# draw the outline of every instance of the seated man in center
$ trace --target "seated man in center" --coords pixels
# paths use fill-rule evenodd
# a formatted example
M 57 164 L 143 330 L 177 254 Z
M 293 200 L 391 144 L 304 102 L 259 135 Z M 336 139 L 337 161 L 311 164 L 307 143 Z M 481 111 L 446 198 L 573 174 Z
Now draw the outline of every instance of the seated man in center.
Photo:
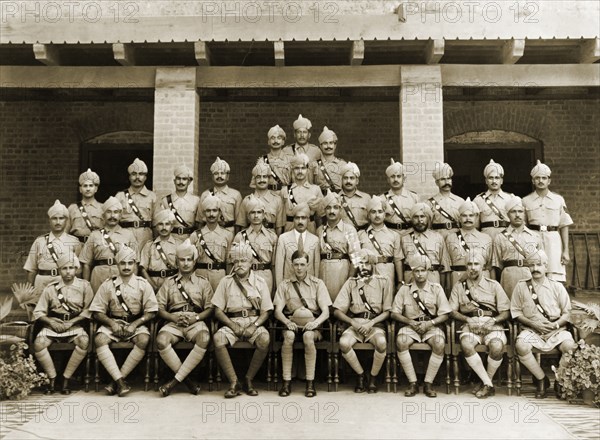
M 316 354 L 315 341 L 320 340 L 322 336 L 319 328 L 329 317 L 329 307 L 332 303 L 326 287 L 322 280 L 314 276 L 308 274 L 309 255 L 304 252 L 296 251 L 291 256 L 294 273 L 290 278 L 286 279 L 278 286 L 274 301 L 275 311 L 275 317 L 288 328 L 283 333 L 284 340 L 281 351 L 283 383 L 278 395 L 285 397 L 289 396 L 291 392 L 290 384 L 292 372 L 293 346 L 297 331 L 301 330 L 305 354 L 306 386 L 305 397 L 313 397 L 317 394 L 314 385 Z

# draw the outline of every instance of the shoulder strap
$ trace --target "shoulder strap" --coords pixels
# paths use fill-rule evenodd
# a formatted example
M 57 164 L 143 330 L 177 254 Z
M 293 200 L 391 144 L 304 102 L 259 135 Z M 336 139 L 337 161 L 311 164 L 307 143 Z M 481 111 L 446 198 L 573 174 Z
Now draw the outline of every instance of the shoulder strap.
M 410 232 L 410 234 L 409 234 L 417 250 L 421 255 L 429 258 L 427 253 L 421 244 L 418 239 L 415 235 L 414 232 Z
M 514 247 L 519 253 L 520 254 L 525 258 L 527 257 L 526 251 L 525 250 L 508 231 L 507 229 L 504 229 L 501 233 Z
M 260 298 L 250 298 L 246 289 L 241 282 L 237 276 L 238 275 L 233 275 L 233 278 L 235 283 L 242 293 L 247 299 L 251 304 L 253 308 L 260 312 Z
M 437 211 L 445 218 L 449 221 L 453 223 L 457 222 L 456 221 L 447 211 L 443 209 L 443 207 L 433 198 L 435 197 L 430 197 L 429 201 L 435 210 Z
M 168 269 L 174 269 L 174 268 L 170 263 L 160 243 L 155 243 L 155 246 L 160 257 L 163 262 Z
M 353 214 L 344 194 L 341 194 L 342 204 L 342 206 L 348 217 L 351 221 L 354 227 L 358 229 L 357 221 L 356 220 L 354 214 Z
M 95 229 L 92 224 L 88 214 L 83 205 L 81 201 L 77 204 L 77 206 L 86 225 L 91 232 Z
M 268 157 L 268 155 L 264 155 L 263 158 L 263 159 L 267 165 L 269 165 L 270 172 L 272 177 L 278 184 L 283 185 L 283 183 L 279 176 L 278 176 L 273 168 L 270 163 Z
M 471 250 L 470 249 L 460 230 L 459 229 L 456 233 L 456 234 L 458 238 L 459 242 L 463 248 L 467 253 Z
M 192 299 L 188 293 L 186 292 L 182 282 L 181 279 L 178 281 L 175 280 L 175 284 L 177 288 L 180 293 L 188 303 L 190 305 L 193 307 L 198 308 L 201 310 L 203 309 L 201 306 L 196 304 Z
M 289 185 L 288 188 L 288 198 L 292 204 L 292 206 L 296 206 L 297 204 L 296 200 L 295 199 L 291 185 Z
M 58 256 L 54 247 L 53 243 L 50 242 L 50 234 L 48 233 L 45 235 L 46 245 L 49 251 L 54 262 L 57 263 L 58 261 Z
M 57 288 L 57 297 L 62 306 L 66 311 L 67 313 L 71 313 L 72 311 L 71 307 L 68 305 L 64 296 L 60 289 Z
M 476 307 L 477 307 L 483 310 L 492 312 L 496 312 L 496 310 L 483 303 L 476 302 L 472 295 L 469 288 L 468 287 L 466 279 L 462 284 L 465 294 L 470 302 Z
M 104 239 L 107 243 L 110 250 L 116 255 L 117 251 L 115 244 L 112 241 L 107 231 L 103 228 L 100 231 Z
M 549 316 L 541 304 L 540 304 L 538 296 L 533 286 L 532 279 L 527 279 L 526 283 L 530 292 L 532 299 L 534 302 L 537 309 L 545 318 L 549 320 L 550 318 Z
M 327 183 L 332 191 L 336 190 L 336 189 L 335 185 L 330 176 L 322 160 L 318 158 L 317 162 L 319 169 L 323 175 Z
M 365 295 L 364 290 L 364 286 L 361 286 L 358 291 L 361 299 L 364 304 L 364 305 L 368 312 L 373 313 L 371 314 L 376 314 L 375 310 L 373 308 L 368 301 Z
M 263 263 L 263 261 L 260 256 L 257 252 L 252 245 L 247 234 L 246 230 L 241 230 L 241 234 L 244 240 L 249 246 L 251 250 L 253 257 L 261 263 Z
M 116 285 L 116 281 L 117 277 L 113 277 L 115 278 L 112 278 L 112 282 L 115 289 L 115 294 L 122 308 L 124 309 L 128 316 L 131 316 L 131 311 L 124 299 L 121 292 L 121 286 Z
M 181 216 L 178 212 L 173 203 L 171 194 L 168 194 L 166 198 L 168 206 L 171 211 L 174 215 L 177 221 L 183 226 L 187 228 L 191 227 Z
M 196 230 L 198 236 L 199 242 L 206 255 L 212 260 L 218 263 L 221 263 L 221 261 L 215 257 L 208 247 L 206 242 L 202 234 L 200 229 Z
M 385 196 L 388 202 L 388 203 L 392 208 L 396 216 L 400 218 L 403 223 L 408 224 L 410 223 L 402 213 L 398 206 L 396 204 L 393 200 L 392 196 L 386 192 Z
M 124 192 L 124 193 L 127 199 L 128 204 L 130 205 L 133 211 L 140 220 L 145 221 L 146 221 L 141 214 L 140 210 L 139 209 L 135 203 L 131 195 L 128 190 L 127 188 Z
M 314 316 L 314 313 L 309 307 L 307 302 L 303 296 L 301 294 L 297 281 L 293 281 L 292 284 L 293 287 L 302 303 L 302 304 L 306 309 L 310 310 L 313 314 Z
M 383 256 L 383 252 L 381 247 L 375 237 L 372 229 L 370 229 L 367 231 L 367 235 L 369 239 L 379 254 Z
M 414 292 L 413 293 L 413 298 L 417 304 L 420 309 L 431 319 L 434 319 L 436 316 L 433 315 L 425 305 L 418 295 L 418 291 Z M 409 289 L 411 289 L 413 284 L 409 284 Z
M 500 220 L 505 221 L 506 221 L 506 219 L 502 213 L 500 211 L 494 204 L 489 197 L 489 196 L 484 193 L 481 194 L 481 195 L 484 201 L 489 207 L 495 215 L 499 217 Z

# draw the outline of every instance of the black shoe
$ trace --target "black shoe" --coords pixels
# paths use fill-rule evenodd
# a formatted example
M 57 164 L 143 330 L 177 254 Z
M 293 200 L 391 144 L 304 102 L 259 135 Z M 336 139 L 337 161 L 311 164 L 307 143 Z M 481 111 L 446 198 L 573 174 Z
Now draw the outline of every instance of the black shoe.
M 495 389 L 493 386 L 483 385 L 483 387 L 477 392 L 475 396 L 479 399 L 483 399 L 488 397 L 489 396 L 494 396 L 495 394 Z
M 314 381 L 310 380 L 307 380 L 306 385 L 305 396 L 310 398 L 316 396 L 317 394 L 316 390 L 314 386 Z
M 109 396 L 115 395 L 117 391 L 117 386 L 115 382 L 116 381 L 111 381 L 108 385 L 104 387 L 105 390 Z
M 554 390 L 556 398 L 560 400 L 565 400 L 562 395 L 562 387 L 559 383 L 558 380 L 555 379 L 554 386 Z
M 484 387 L 483 382 L 480 381 L 475 385 L 471 391 L 472 394 L 475 395 Z
M 377 389 L 376 376 L 372 376 L 371 374 L 369 381 L 368 387 L 367 388 L 367 392 L 370 394 L 377 393 Z
M 185 384 L 189 391 L 192 395 L 196 395 L 200 394 L 201 390 L 201 385 L 197 383 L 190 378 L 186 377 L 183 382 Z
M 127 384 L 123 378 L 120 379 L 116 381 L 117 389 L 117 393 L 119 397 L 123 397 L 128 394 L 131 390 L 131 387 Z
M 428 397 L 432 398 L 436 398 L 437 397 L 437 393 L 433 390 L 433 384 L 431 383 L 425 382 L 424 385 L 424 394 Z
M 227 398 L 233 398 L 237 396 L 241 395 L 241 387 L 240 383 L 236 381 L 236 382 L 230 384 L 230 388 L 225 392 L 224 397 Z
M 290 395 L 291 393 L 291 381 L 283 380 L 283 382 L 278 394 L 282 397 L 286 397 Z
M 248 396 L 258 396 L 258 392 L 254 387 L 251 379 L 246 378 L 244 386 L 244 390 Z
M 539 380 L 537 380 L 537 388 L 535 394 L 535 398 L 540 399 L 544 399 L 546 396 L 547 390 L 550 386 L 550 381 L 549 379 L 546 375 L 543 379 Z
M 357 381 L 356 386 L 354 392 L 357 393 L 364 393 L 366 390 L 364 383 L 365 381 L 365 374 L 363 373 L 357 376 Z
M 404 392 L 405 397 L 412 397 L 419 393 L 419 388 L 417 383 L 415 382 L 413 382 L 409 384 L 409 388 Z
M 61 390 L 61 394 L 66 395 L 70 395 L 71 393 L 71 391 L 69 383 L 69 378 L 63 377 L 63 385 Z
M 55 391 L 55 378 L 51 378 L 50 377 L 49 382 L 44 390 L 44 394 L 46 395 L 50 395 L 54 393 Z
M 171 392 L 179 383 L 174 377 L 172 380 L 164 384 L 160 387 L 159 386 L 159 391 L 163 397 L 165 397 L 169 396 Z

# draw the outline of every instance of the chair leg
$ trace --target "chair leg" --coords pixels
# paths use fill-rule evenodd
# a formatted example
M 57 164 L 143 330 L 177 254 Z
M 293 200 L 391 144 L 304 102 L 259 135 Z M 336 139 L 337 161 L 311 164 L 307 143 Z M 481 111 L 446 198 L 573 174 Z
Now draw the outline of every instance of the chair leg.
M 157 351 L 152 353 L 153 358 L 154 370 L 154 391 L 158 391 L 159 387 L 159 364 L 160 360 L 159 359 L 160 357 Z
M 514 361 L 514 365 L 516 381 L 516 392 L 517 396 L 520 396 L 521 394 L 522 381 L 521 374 L 521 366 L 520 361 L 517 356 L 515 356 Z
M 335 352 L 334 355 L 334 380 L 333 378 L 334 384 L 334 391 L 338 392 L 339 380 L 339 352 Z
M 95 375 L 94 378 L 95 388 L 95 392 L 98 392 L 99 390 L 100 377 L 99 372 L 99 360 L 97 355 L 95 355 L 94 358 Z
M 144 387 L 144 391 L 148 392 L 149 388 L 150 381 L 151 373 L 150 375 L 151 361 L 151 353 L 147 352 L 146 351 L 145 358 L 146 356 L 145 363 L 145 368 Z
M 393 353 L 387 353 L 386 358 L 386 377 L 385 375 L 386 389 L 387 393 L 391 393 L 391 363 L 393 360 Z
M 446 372 L 446 393 L 450 395 L 451 382 L 450 375 L 451 363 L 450 358 L 450 354 L 445 354 Z
M 332 387 L 333 382 L 332 377 L 333 356 L 333 352 L 329 351 L 327 353 L 327 376 L 328 392 L 330 392 Z
M 454 390 L 456 395 L 460 394 L 459 393 L 460 385 L 460 375 L 458 359 L 459 355 L 454 353 L 453 358 L 453 363 L 454 385 Z
M 208 354 L 208 386 L 209 392 L 213 392 L 213 384 L 214 380 L 213 376 L 214 360 L 214 351 L 210 350 Z
M 507 370 L 507 392 L 508 396 L 512 396 L 513 380 L 513 364 L 514 360 L 512 356 L 508 357 Z
M 397 393 L 398 378 L 397 371 L 397 360 L 395 356 L 393 356 L 392 371 L 392 383 L 393 393 Z

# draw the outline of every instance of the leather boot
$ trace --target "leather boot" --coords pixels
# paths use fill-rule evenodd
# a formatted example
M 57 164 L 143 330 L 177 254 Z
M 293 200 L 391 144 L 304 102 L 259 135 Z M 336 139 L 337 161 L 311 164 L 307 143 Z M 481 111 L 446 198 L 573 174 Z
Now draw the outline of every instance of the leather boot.
M 114 380 L 104 387 L 104 389 L 107 393 L 110 396 L 115 395 L 117 391 L 117 386 Z
M 409 384 L 409 388 L 404 392 L 405 397 L 412 397 L 419 393 L 419 388 L 417 383 L 415 382 L 413 382 Z
M 242 388 L 239 382 L 237 381 L 235 382 L 230 384 L 230 388 L 225 392 L 224 397 L 227 398 L 233 398 L 237 396 L 241 395 Z
M 131 387 L 127 384 L 123 378 L 120 378 L 120 379 L 116 381 L 117 388 L 117 392 L 119 397 L 123 397 L 128 394 L 131 390 Z
M 483 387 L 475 394 L 476 398 L 481 399 L 486 398 L 489 396 L 494 396 L 495 394 L 495 389 L 493 386 L 483 385 Z
M 201 388 L 200 384 L 197 383 L 190 378 L 186 377 L 183 382 L 186 386 L 191 394 L 196 395 L 200 394 Z
M 66 395 L 70 395 L 71 393 L 71 391 L 69 383 L 69 378 L 63 377 L 63 383 L 61 391 L 61 394 Z
M 44 394 L 46 395 L 50 395 L 54 393 L 55 391 L 55 378 L 51 378 L 50 377 L 49 382 L 44 390 Z
M 254 387 L 251 379 L 247 378 L 246 378 L 244 386 L 244 390 L 248 396 L 258 396 L 258 392 Z
M 314 381 L 310 380 L 307 380 L 306 385 L 305 396 L 310 398 L 316 396 L 317 393 L 315 388 L 314 385 Z
M 433 384 L 431 383 L 425 382 L 424 385 L 424 394 L 428 397 L 433 398 L 437 397 L 437 393 L 433 390 Z
M 357 393 L 364 393 L 366 390 L 364 382 L 365 382 L 365 374 L 363 373 L 357 376 L 357 381 L 356 386 L 354 392 Z
M 179 383 L 174 377 L 172 380 L 164 384 L 160 387 L 159 386 L 159 391 L 163 397 L 165 397 L 169 396 L 171 392 Z
M 278 394 L 282 397 L 286 397 L 290 395 L 291 393 L 291 381 L 283 380 L 282 385 L 280 389 Z
M 550 381 L 549 379 L 546 375 L 543 379 L 539 380 L 537 380 L 537 388 L 535 394 L 535 398 L 540 399 L 542 399 L 546 397 L 547 388 L 551 387 L 550 386 Z
M 369 380 L 369 382 L 367 390 L 369 394 L 376 393 L 377 391 L 377 385 L 376 381 L 377 377 L 375 376 L 371 376 Z

